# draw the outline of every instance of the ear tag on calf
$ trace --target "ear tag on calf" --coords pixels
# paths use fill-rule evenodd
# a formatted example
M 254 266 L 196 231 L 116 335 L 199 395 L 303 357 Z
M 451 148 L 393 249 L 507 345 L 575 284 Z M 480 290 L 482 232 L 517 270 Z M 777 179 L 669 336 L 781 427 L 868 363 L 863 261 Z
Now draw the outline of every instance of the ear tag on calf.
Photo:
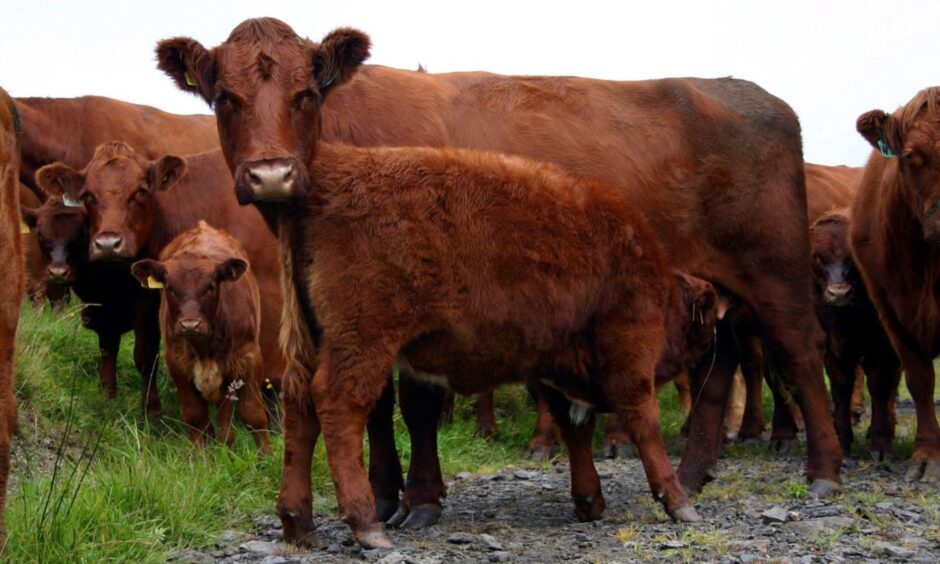
M 192 73 L 188 70 L 184 72 L 184 79 L 187 85 L 195 87 L 199 85 Z
M 165 287 L 163 283 L 159 281 L 152 276 L 148 276 L 146 283 L 146 288 L 153 289 L 162 289 Z
M 885 139 L 879 139 L 877 143 L 879 149 L 882 155 L 886 158 L 894 158 L 898 156 L 897 153 L 893 152 L 884 140 Z
M 80 201 L 74 199 L 69 195 L 64 193 L 62 200 L 64 206 L 69 207 L 80 207 L 81 205 Z
M 20 222 L 20 233 L 23 234 L 28 234 L 30 233 L 30 229 L 28 225 L 21 219 Z

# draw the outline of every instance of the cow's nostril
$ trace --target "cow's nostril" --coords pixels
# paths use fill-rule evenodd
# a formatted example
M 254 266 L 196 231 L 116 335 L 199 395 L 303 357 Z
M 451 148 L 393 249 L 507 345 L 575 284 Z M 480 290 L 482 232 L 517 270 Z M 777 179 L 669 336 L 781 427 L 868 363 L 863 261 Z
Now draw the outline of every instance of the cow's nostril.
M 294 175 L 294 168 L 292 164 L 290 167 L 285 173 L 283 178 L 285 182 L 288 182 L 292 180 Z
M 249 172 L 248 174 L 250 182 L 254 185 L 259 187 L 262 183 L 261 179 L 258 175 L 253 172 Z

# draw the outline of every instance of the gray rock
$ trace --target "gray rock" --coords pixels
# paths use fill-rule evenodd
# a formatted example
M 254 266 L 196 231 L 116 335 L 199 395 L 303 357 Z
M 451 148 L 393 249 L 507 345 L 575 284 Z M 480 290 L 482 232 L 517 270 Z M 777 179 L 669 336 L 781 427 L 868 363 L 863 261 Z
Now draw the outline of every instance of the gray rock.
M 448 542 L 453 544 L 462 545 L 473 543 L 476 539 L 475 535 L 471 535 L 466 533 L 455 533 L 448 536 L 447 541 Z
M 252 540 L 241 544 L 240 547 L 244 550 L 255 554 L 270 555 L 276 554 L 279 550 L 278 544 L 272 542 L 257 540 Z
M 300 564 L 300 560 L 296 558 L 292 558 L 273 555 L 267 556 L 261 560 L 259 564 Z
M 786 523 L 788 520 L 788 511 L 781 507 L 775 506 L 761 513 L 762 518 L 764 523 Z
M 333 554 L 337 554 L 342 552 L 342 546 L 338 543 L 332 543 L 326 548 L 327 552 Z
M 688 543 L 683 541 L 677 540 L 670 540 L 663 542 L 659 545 L 661 549 L 675 549 L 687 547 Z
M 885 510 L 885 511 L 889 510 L 895 506 L 892 502 L 887 501 L 885 502 L 878 503 L 874 506 L 881 510 Z
M 531 480 L 539 477 L 539 473 L 534 471 L 523 469 L 517 469 L 513 471 L 513 475 L 516 479 L 521 480 Z
M 503 547 L 494 537 L 488 534 L 480 534 L 479 539 L 485 544 L 486 548 L 492 551 L 502 551 Z
M 839 516 L 832 516 L 805 520 L 787 524 L 789 529 L 803 535 L 807 535 L 811 538 L 815 535 L 829 532 L 833 530 L 851 527 L 854 522 L 851 518 Z
M 468 472 L 459 472 L 455 477 L 456 479 L 461 480 L 465 480 L 470 479 L 473 475 L 472 473 Z
M 218 542 L 225 544 L 231 543 L 242 537 L 244 535 L 240 531 L 232 530 L 224 530 L 218 538 Z
M 398 551 L 393 551 L 377 561 L 377 564 L 409 564 L 415 562 L 409 558 L 405 555 Z
M 899 558 L 909 558 L 916 555 L 917 551 L 912 549 L 891 544 L 891 543 L 880 541 L 875 543 L 875 548 L 884 553 L 892 557 Z
M 488 557 L 489 562 L 507 562 L 511 560 L 511 555 L 509 552 L 501 551 L 491 553 Z

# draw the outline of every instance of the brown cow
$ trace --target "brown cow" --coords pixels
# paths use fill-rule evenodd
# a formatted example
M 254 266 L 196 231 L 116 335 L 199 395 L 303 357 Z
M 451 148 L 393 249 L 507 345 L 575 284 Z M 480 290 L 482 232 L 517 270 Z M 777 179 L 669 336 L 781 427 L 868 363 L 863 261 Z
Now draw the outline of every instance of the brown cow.
M 848 455 L 853 441 L 852 420 L 852 400 L 858 367 L 863 367 L 872 400 L 872 417 L 869 434 L 872 452 L 883 459 L 890 450 L 894 435 L 893 400 L 900 377 L 900 364 L 866 291 L 860 274 L 851 255 L 849 243 L 850 218 L 847 210 L 836 210 L 818 219 L 811 228 L 811 234 L 816 312 L 826 335 L 825 365 L 829 376 L 836 428 L 844 454 Z
M 219 147 L 215 123 L 211 116 L 171 114 L 149 106 L 139 105 L 99 96 L 86 96 L 75 98 L 16 98 L 15 103 L 21 116 L 23 134 L 21 156 L 20 179 L 42 199 L 45 195 L 34 179 L 36 171 L 43 166 L 55 162 L 62 162 L 74 168 L 81 168 L 93 157 L 96 147 L 114 139 L 130 144 L 145 158 L 154 159 L 166 154 L 187 154 L 215 150 Z
M 674 519 L 698 519 L 668 462 L 658 427 L 653 374 L 664 336 L 664 310 L 673 295 L 664 254 L 646 224 L 611 186 L 572 178 L 556 167 L 493 154 L 425 149 L 368 149 L 318 142 L 317 117 L 323 93 L 348 79 L 368 54 L 368 39 L 361 32 L 340 29 L 315 46 L 276 20 L 250 20 L 234 30 L 225 44 L 210 53 L 190 39 L 169 40 L 158 47 L 160 62 L 184 88 L 192 83 L 216 109 L 222 146 L 234 174 L 238 200 L 259 207 L 281 244 L 291 334 L 284 342 L 289 355 L 306 374 L 320 361 L 311 385 L 324 432 L 341 514 L 364 546 L 391 546 L 378 521 L 361 462 L 362 434 L 369 408 L 378 400 L 395 359 L 411 372 L 444 381 L 460 392 L 480 391 L 525 374 L 548 398 L 570 452 L 576 512 L 583 519 L 596 518 L 605 507 L 590 450 L 590 425 L 573 424 L 593 420 L 588 405 L 619 411 L 627 418 L 653 490 Z M 287 537 L 298 541 L 313 535 L 309 504 L 299 504 L 295 492 L 282 489 L 280 511 Z
M 854 257 L 861 271 L 870 296 L 905 371 L 906 383 L 915 404 L 917 424 L 912 464 L 907 474 L 908 479 L 934 483 L 940 482 L 940 434 L 934 406 L 935 375 L 932 361 L 940 352 L 940 303 L 935 292 L 940 279 L 940 255 L 937 251 L 940 240 L 940 104 L 940 87 L 932 87 L 922 91 L 893 114 L 875 110 L 862 114 L 857 121 L 857 130 L 875 148 L 867 163 L 852 211 L 851 243 Z
M 808 422 L 808 477 L 813 495 L 826 495 L 840 489 L 840 457 L 822 377 L 822 334 L 812 310 L 806 205 L 799 123 L 790 107 L 749 82 L 731 79 L 672 79 L 632 82 L 601 81 L 572 77 L 510 77 L 481 73 L 428 74 L 373 66 L 364 68 L 343 88 L 321 90 L 317 83 L 296 91 L 294 118 L 283 101 L 278 102 L 282 119 L 308 134 L 314 119 L 309 102 L 328 91 L 332 101 L 323 110 L 323 138 L 363 146 L 397 145 L 456 146 L 487 149 L 552 162 L 573 173 L 596 177 L 621 187 L 649 219 L 665 244 L 673 266 L 722 286 L 753 307 L 767 336 L 774 363 L 793 385 Z M 699 491 L 717 460 L 725 396 L 736 362 L 720 360 L 701 389 L 707 367 L 698 367 L 692 375 L 694 394 L 699 397 L 679 475 L 688 490 Z M 191 38 L 178 38 L 158 44 L 158 64 L 184 90 L 201 95 L 218 113 L 238 113 L 244 97 L 215 76 L 216 60 L 225 47 L 211 53 Z M 246 25 L 275 27 L 284 42 L 304 41 L 284 24 L 266 18 Z M 727 319 L 719 324 L 719 346 L 730 346 L 734 338 L 720 338 L 729 329 Z M 242 141 L 229 139 L 224 151 L 231 155 Z M 280 56 L 269 49 L 260 63 Z M 719 358 L 735 358 L 735 351 L 720 351 Z M 773 224 L 752 220 L 761 217 L 775 217 Z M 302 114 L 311 117 L 308 123 L 298 121 Z
M 26 288 L 27 294 L 35 307 L 41 307 L 47 298 L 56 309 L 61 309 L 68 301 L 70 293 L 67 285 L 59 284 L 51 279 L 47 261 L 39 241 L 39 234 L 32 230 L 29 225 L 24 223 L 24 257 L 26 273 Z M 37 210 L 43 203 L 30 188 L 20 183 L 20 206 L 29 210 Z
M 24 291 L 24 275 L 18 185 L 18 145 L 19 119 L 12 101 L 5 91 L 0 88 L 0 265 L 0 316 L 0 546 L 5 546 L 5 528 L 3 518 L 10 467 L 11 445 L 17 418 L 17 408 L 14 393 L 15 369 L 15 345 L 17 324 Z
M 244 248 L 226 232 L 214 229 L 201 220 L 198 227 L 180 234 L 161 251 L 159 261 L 145 259 L 132 264 L 131 271 L 144 287 L 161 288 L 160 324 L 167 366 L 180 394 L 183 416 L 191 441 L 201 445 L 205 436 L 214 434 L 209 415 L 209 403 L 217 406 L 221 441 L 231 446 L 235 441 L 230 425 L 236 401 L 241 420 L 251 429 L 256 444 L 263 453 L 270 453 L 267 429 L 267 418 L 261 393 L 263 380 L 261 349 L 259 343 L 261 309 L 258 285 L 250 268 Z

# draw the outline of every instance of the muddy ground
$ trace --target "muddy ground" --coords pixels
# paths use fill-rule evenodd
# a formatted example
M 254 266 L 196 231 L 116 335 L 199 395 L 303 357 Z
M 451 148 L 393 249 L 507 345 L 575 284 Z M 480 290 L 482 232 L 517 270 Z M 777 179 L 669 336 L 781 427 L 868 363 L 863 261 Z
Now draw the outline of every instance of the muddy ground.
M 937 486 L 904 482 L 905 460 L 877 463 L 863 457 L 848 460 L 844 468 L 845 492 L 835 499 L 820 501 L 806 496 L 804 452 L 786 456 L 768 453 L 763 447 L 729 447 L 718 464 L 718 478 L 693 500 L 705 522 L 691 526 L 673 524 L 652 498 L 638 459 L 596 461 L 608 507 L 604 520 L 591 523 L 577 523 L 570 502 L 568 464 L 563 455 L 543 465 L 524 465 L 492 475 L 461 474 L 449 478 L 443 518 L 437 526 L 425 530 L 389 531 L 398 548 L 384 551 L 361 551 L 334 512 L 316 516 L 322 548 L 305 552 L 281 543 L 280 525 L 274 513 L 254 517 L 255 534 L 227 531 L 212 547 L 171 554 L 172 562 L 261 562 L 265 564 L 366 561 L 383 563 L 494 562 L 646 562 L 655 560 L 733 562 L 834 562 L 889 561 L 940 562 L 940 497 Z

